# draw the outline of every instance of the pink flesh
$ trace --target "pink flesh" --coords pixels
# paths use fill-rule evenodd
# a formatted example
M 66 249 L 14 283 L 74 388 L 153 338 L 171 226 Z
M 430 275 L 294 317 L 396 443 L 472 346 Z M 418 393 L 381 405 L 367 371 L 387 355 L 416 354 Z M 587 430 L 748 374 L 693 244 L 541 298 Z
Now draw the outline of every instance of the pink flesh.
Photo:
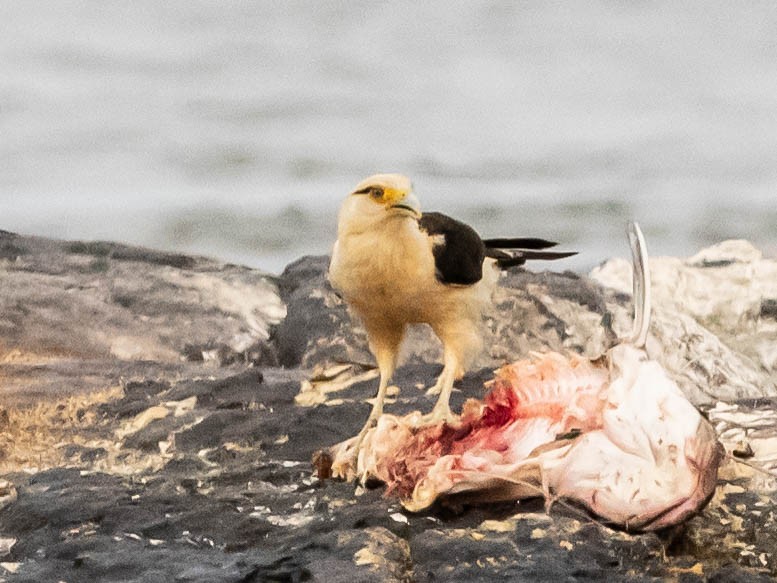
M 553 352 L 500 368 L 484 401 L 470 399 L 464 406 L 458 426 L 444 424 L 416 427 L 417 417 L 384 415 L 365 439 L 359 457 L 358 472 L 385 481 L 388 493 L 398 493 L 407 509 L 422 510 L 440 497 L 465 492 L 474 500 L 512 499 L 541 495 L 573 499 L 587 506 L 595 513 L 626 528 L 656 529 L 680 522 L 700 509 L 714 490 L 721 450 L 712 430 L 655 363 L 645 360 L 641 351 L 622 345 L 608 355 L 615 373 L 577 356 L 566 358 Z M 348 475 L 350 440 L 334 448 L 335 474 Z M 582 434 L 574 440 L 558 440 L 573 430 Z
M 504 367 L 498 371 L 491 390 L 482 402 L 472 399 L 465 404 L 459 426 L 443 424 L 421 427 L 396 442 L 392 451 L 388 452 L 377 477 L 386 482 L 390 491 L 396 490 L 401 497 L 407 497 L 441 457 L 451 456 L 449 470 L 485 470 L 489 466 L 507 464 L 525 458 L 538 446 L 555 440 L 556 436 L 577 429 L 583 431 L 592 429 L 600 423 L 602 394 L 607 378 L 606 371 L 591 365 L 587 360 L 576 358 L 570 361 L 556 354 L 550 354 L 537 361 L 523 361 Z

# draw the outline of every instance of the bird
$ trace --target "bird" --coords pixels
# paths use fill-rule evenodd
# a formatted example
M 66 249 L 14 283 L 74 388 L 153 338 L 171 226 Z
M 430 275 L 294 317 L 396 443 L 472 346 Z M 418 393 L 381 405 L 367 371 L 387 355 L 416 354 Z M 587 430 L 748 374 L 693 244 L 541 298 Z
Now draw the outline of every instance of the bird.
M 427 323 L 443 345 L 443 369 L 436 382 L 427 392 L 440 395 L 430 414 L 422 418 L 424 423 L 455 422 L 449 403 L 455 380 L 461 378 L 482 348 L 482 322 L 501 270 L 520 265 L 531 259 L 560 259 L 576 253 L 544 251 L 557 243 L 537 238 L 511 238 L 483 239 L 469 225 L 438 212 L 423 212 L 410 179 L 401 174 L 376 174 L 361 181 L 344 200 L 338 214 L 337 237 L 332 253 L 328 273 L 330 283 L 365 327 L 370 349 L 376 359 L 380 377 L 377 395 L 366 423 L 358 435 L 354 451 L 356 457 L 363 437 L 382 414 L 387 388 L 396 368 L 401 344 L 408 325 Z

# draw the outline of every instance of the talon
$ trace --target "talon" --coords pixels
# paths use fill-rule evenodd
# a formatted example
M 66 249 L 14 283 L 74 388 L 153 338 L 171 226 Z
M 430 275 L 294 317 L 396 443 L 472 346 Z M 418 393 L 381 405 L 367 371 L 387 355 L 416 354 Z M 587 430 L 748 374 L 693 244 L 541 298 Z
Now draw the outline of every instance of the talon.
M 431 425 L 439 423 L 446 423 L 450 425 L 456 424 L 460 420 L 459 416 L 455 414 L 447 407 L 443 408 L 435 409 L 428 415 L 428 419 L 426 420 L 426 424 Z
M 427 395 L 437 395 L 441 393 L 441 384 L 438 380 L 435 384 L 426 390 L 425 393 Z
M 348 473 L 348 481 L 356 480 L 363 484 L 367 477 L 366 473 L 360 476 L 358 474 L 358 464 L 359 454 L 365 438 L 370 429 L 376 426 L 378 418 L 371 415 L 356 437 L 352 450 L 348 458 L 348 463 L 350 467 L 350 471 Z
M 449 425 L 458 425 L 460 422 L 460 416 L 452 412 L 450 408 L 447 406 L 437 406 L 428 414 L 419 416 L 410 424 L 415 428 L 445 423 Z

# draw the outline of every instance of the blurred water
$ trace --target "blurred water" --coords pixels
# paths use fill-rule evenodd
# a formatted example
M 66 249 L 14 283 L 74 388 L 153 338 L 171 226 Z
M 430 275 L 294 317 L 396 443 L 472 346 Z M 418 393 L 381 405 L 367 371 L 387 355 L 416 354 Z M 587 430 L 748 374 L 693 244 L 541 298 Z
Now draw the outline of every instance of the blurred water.
M 691 254 L 701 246 L 729 237 L 746 237 L 772 253 L 777 249 L 777 4 L 771 0 L 741 4 L 726 2 L 592 2 L 568 3 L 492 1 L 446 2 L 306 2 L 188 1 L 4 0 L 0 5 L 0 229 L 65 238 L 104 238 L 211 255 L 276 271 L 300 254 L 327 252 L 335 236 L 336 209 L 342 197 L 364 176 L 382 170 L 410 174 L 426 210 L 440 210 L 469 221 L 485 236 L 525 234 L 554 238 L 583 253 L 564 265 L 583 270 L 611 255 L 626 255 L 624 224 L 633 217 L 642 222 L 652 254 Z

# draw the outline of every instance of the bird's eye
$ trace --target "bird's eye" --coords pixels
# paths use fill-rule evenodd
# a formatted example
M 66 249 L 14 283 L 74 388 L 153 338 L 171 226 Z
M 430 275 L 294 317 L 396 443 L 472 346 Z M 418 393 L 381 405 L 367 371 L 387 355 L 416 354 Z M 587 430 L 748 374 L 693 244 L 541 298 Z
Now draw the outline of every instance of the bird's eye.
M 375 199 L 379 199 L 383 197 L 384 193 L 383 189 L 379 187 L 373 187 L 370 192 L 370 196 Z

